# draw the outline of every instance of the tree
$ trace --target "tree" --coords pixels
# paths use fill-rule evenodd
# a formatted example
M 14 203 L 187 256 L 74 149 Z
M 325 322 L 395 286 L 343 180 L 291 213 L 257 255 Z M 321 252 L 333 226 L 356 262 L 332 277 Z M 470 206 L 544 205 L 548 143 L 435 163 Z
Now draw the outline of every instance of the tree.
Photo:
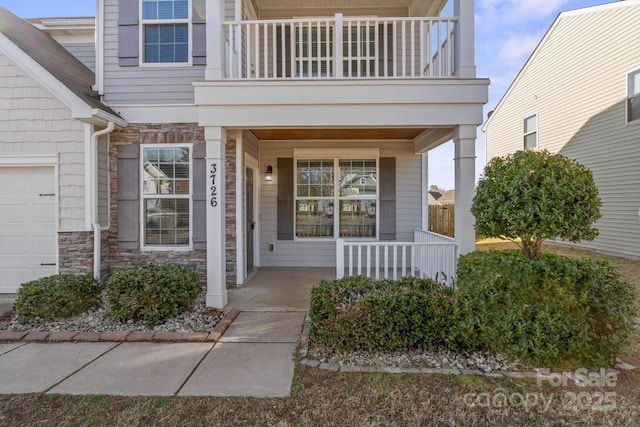
M 551 238 L 561 238 L 573 242 L 584 240 L 593 240 L 598 234 L 598 230 L 591 225 L 601 217 L 599 209 L 602 204 L 590 170 L 586 167 L 562 155 L 552 154 L 547 151 L 534 151 L 528 150 L 493 159 L 489 162 L 477 187 L 471 210 L 475 217 L 478 231 L 488 237 L 499 237 L 511 240 L 520 239 L 517 243 L 527 258 L 537 259 L 543 240 Z

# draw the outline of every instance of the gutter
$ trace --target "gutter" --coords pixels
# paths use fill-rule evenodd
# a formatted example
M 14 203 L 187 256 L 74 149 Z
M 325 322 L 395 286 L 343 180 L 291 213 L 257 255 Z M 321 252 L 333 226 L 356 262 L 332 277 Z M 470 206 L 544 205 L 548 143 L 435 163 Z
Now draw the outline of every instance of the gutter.
M 91 218 L 94 235 L 93 273 L 94 279 L 100 280 L 101 260 L 101 232 L 110 228 L 108 227 L 102 228 L 99 223 L 99 199 L 98 195 L 99 191 L 98 184 L 98 140 L 101 136 L 110 134 L 115 128 L 115 122 L 109 121 L 106 128 L 95 132 L 91 136 L 90 154 L 91 156 L 91 208 L 92 206 Z

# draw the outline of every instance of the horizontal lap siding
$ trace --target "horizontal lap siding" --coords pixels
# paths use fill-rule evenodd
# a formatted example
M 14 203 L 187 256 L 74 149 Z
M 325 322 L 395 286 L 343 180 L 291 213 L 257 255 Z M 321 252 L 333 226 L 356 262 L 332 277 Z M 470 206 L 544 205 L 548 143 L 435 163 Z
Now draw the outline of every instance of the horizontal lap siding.
M 504 100 L 487 127 L 487 159 L 503 155 L 522 148 L 522 121 L 526 115 L 538 113 L 538 129 L 539 147 L 574 158 L 592 170 L 604 205 L 601 211 L 603 217 L 595 224 L 601 235 L 592 242 L 582 242 L 581 246 L 633 257 L 640 257 L 640 217 L 640 174 L 636 171 L 640 160 L 640 123 L 626 124 L 627 73 L 640 67 L 640 33 L 635 29 L 640 28 L 640 6 L 630 6 L 593 13 L 563 17 L 549 34 L 540 51 L 530 62 L 517 84 Z
M 85 230 L 85 188 L 84 143 L 85 135 L 84 124 L 72 118 L 69 110 L 61 103 L 29 77 L 4 56 L 0 55 L 0 156 L 58 155 L 59 175 L 59 190 L 56 191 L 59 203 L 59 231 Z
M 203 81 L 205 66 L 182 66 L 168 67 L 164 66 L 152 67 L 120 67 L 118 59 L 118 0 L 105 0 L 105 101 L 112 105 L 180 104 L 194 104 L 194 98 L 193 81 Z M 139 52 L 142 58 L 143 52 Z
M 86 66 L 90 69 L 95 72 L 96 55 L 95 44 L 93 43 L 61 43 L 63 47 L 72 54 L 78 59 Z
M 262 266 L 335 267 L 335 240 L 295 241 L 277 241 L 277 186 L 278 172 L 276 167 L 278 158 L 292 158 L 295 147 L 340 149 L 353 148 L 380 148 L 380 157 L 396 157 L 396 225 L 398 241 L 413 241 L 413 230 L 421 226 L 421 157 L 413 154 L 413 144 L 401 142 L 388 142 L 352 143 L 339 141 L 318 143 L 306 142 L 302 145 L 294 142 L 261 142 L 260 147 L 261 166 L 269 164 L 274 165 L 274 181 L 268 185 L 262 179 L 260 183 L 261 227 L 261 258 Z M 275 252 L 269 252 L 269 243 L 275 243 Z

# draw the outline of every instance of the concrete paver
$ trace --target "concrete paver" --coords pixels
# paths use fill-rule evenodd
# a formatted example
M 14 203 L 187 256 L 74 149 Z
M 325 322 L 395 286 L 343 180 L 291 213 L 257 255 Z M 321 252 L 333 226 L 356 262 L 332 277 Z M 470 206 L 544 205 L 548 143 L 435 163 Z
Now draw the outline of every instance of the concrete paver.
M 0 394 L 44 392 L 87 364 L 117 345 L 112 343 L 60 343 L 58 344 L 26 344 L 0 356 Z
M 280 343 L 287 342 L 294 343 L 298 341 L 304 320 L 305 313 L 301 312 L 241 312 L 219 341 L 224 342 L 242 342 L 246 343 L 255 342 L 263 342 Z
M 52 389 L 50 393 L 73 394 L 98 394 L 128 396 L 173 396 L 206 354 L 210 351 L 213 344 L 209 343 L 191 343 L 169 344 L 143 343 L 122 343 L 116 348 Z
M 23 343 L 11 343 L 9 344 L 0 344 L 0 356 L 13 350 L 25 344 Z
M 293 355 L 296 347 L 296 343 L 235 343 L 219 342 L 203 361 L 179 393 L 180 396 L 242 396 L 263 398 L 272 397 L 286 397 L 290 395 L 291 386 L 294 373 L 294 366 Z

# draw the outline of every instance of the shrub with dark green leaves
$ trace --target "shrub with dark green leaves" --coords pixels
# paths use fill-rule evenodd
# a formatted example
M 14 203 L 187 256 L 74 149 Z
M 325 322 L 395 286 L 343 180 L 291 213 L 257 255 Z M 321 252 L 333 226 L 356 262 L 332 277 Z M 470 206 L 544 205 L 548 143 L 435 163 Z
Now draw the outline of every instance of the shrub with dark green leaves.
M 541 254 L 539 260 L 529 260 L 517 251 L 491 251 L 483 253 L 477 252 L 461 257 L 458 266 L 458 304 L 456 308 L 456 326 L 452 331 L 450 345 L 458 350 L 486 349 L 513 356 L 533 365 L 555 368 L 610 366 L 631 341 L 635 331 L 636 312 L 633 287 L 620 279 L 613 269 L 607 263 L 584 259 L 576 260 L 549 254 Z
M 18 291 L 18 296 L 13 307 L 20 321 L 24 322 L 38 318 L 45 320 L 74 317 L 99 305 L 100 301 L 101 287 L 91 276 L 81 275 L 61 274 L 42 278 L 23 284 Z
M 117 269 L 108 280 L 107 287 L 107 301 L 111 317 L 116 321 L 137 320 L 142 320 L 152 327 L 164 320 L 193 309 L 195 301 L 200 292 L 201 288 L 197 273 L 192 269 L 178 265 L 151 265 L 129 267 Z
M 409 277 L 397 281 L 385 280 L 378 281 L 360 276 L 336 280 L 325 280 L 312 290 L 310 309 L 311 328 L 310 335 L 315 341 L 339 350 L 370 350 L 385 351 L 414 348 L 436 349 L 444 345 L 452 321 L 454 301 L 454 292 L 448 287 L 430 280 L 425 280 Z

